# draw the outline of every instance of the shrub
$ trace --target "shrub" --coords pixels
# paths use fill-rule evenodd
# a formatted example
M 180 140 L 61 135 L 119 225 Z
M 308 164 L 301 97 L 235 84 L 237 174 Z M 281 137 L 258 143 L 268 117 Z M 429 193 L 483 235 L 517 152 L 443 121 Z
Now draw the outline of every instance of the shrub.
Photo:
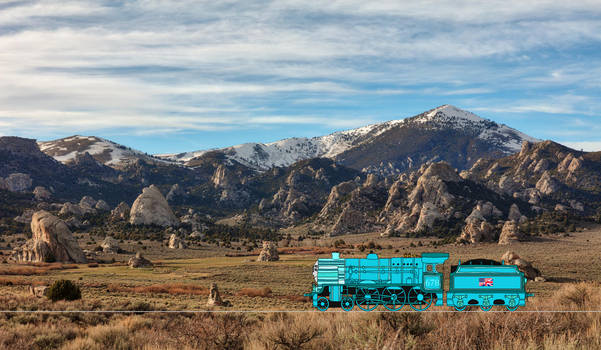
M 50 287 L 47 292 L 47 296 L 50 300 L 54 301 L 63 300 L 74 300 L 81 299 L 81 292 L 79 287 L 70 280 L 56 280 Z

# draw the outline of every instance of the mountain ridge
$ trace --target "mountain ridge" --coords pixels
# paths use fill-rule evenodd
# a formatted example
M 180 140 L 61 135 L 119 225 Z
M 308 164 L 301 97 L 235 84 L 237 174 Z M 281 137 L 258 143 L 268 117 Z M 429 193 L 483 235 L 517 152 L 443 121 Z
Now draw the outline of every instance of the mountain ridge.
M 150 162 L 163 162 L 167 164 L 176 164 L 194 168 L 205 157 L 219 153 L 223 155 L 224 161 L 238 163 L 254 171 L 263 172 L 275 167 L 287 167 L 301 160 L 316 158 L 330 158 L 348 167 L 369 173 L 375 173 L 386 176 L 400 173 L 417 168 L 426 162 L 446 159 L 453 166 L 461 170 L 470 168 L 475 160 L 482 157 L 497 158 L 518 152 L 523 141 L 536 142 L 541 141 L 506 125 L 497 123 L 451 105 L 442 105 L 412 117 L 372 124 L 353 129 L 338 131 L 327 135 L 311 137 L 293 137 L 268 143 L 252 142 L 227 147 L 171 154 L 160 154 L 150 155 L 100 137 L 75 135 L 57 140 L 38 142 L 41 150 L 62 163 L 73 162 L 76 157 L 87 152 L 102 164 L 117 168 L 140 159 Z M 466 159 L 458 159 L 456 154 L 467 154 Z

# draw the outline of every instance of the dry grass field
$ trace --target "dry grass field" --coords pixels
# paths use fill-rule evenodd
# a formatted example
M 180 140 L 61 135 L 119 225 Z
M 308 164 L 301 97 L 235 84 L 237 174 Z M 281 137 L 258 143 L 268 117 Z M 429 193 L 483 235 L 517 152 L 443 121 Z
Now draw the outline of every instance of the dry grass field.
M 292 241 L 282 248 L 279 262 L 256 262 L 256 255 L 232 256 L 240 250 L 203 246 L 180 250 L 170 250 L 159 242 L 142 242 L 147 248 L 141 251 L 156 264 L 154 268 L 131 269 L 124 263 L 141 245 L 136 242 L 124 242 L 123 248 L 131 254 L 102 254 L 99 258 L 107 263 L 73 265 L 69 264 L 0 264 L 0 307 L 4 310 L 127 310 L 133 312 L 147 310 L 191 310 L 256 311 L 251 313 L 151 314 L 67 313 L 61 314 L 0 313 L 0 348 L 15 349 L 204 349 L 227 348 L 272 349 L 433 349 L 443 347 L 450 349 L 544 349 L 567 348 L 580 349 L 601 348 L 601 314 L 597 313 L 423 313 L 373 313 L 355 312 L 265 313 L 265 311 L 312 311 L 311 304 L 301 295 L 311 289 L 311 268 L 316 258 L 327 256 L 338 239 L 342 257 L 363 256 L 372 249 L 358 250 L 359 245 L 375 246 L 374 251 L 384 257 L 433 251 L 449 252 L 452 258 L 444 265 L 445 275 L 459 259 L 486 258 L 498 260 L 506 250 L 512 250 L 533 263 L 548 281 L 544 282 L 528 282 L 527 290 L 535 293 L 524 310 L 601 310 L 601 227 L 588 227 L 579 232 L 541 237 L 536 241 L 504 246 L 494 244 L 433 246 L 430 239 L 382 238 L 375 234 L 347 236 L 316 240 Z M 28 295 L 28 285 L 48 284 L 58 279 L 69 279 L 81 286 L 82 300 L 69 302 L 53 302 Z M 205 306 L 210 283 L 217 283 L 223 299 L 231 301 L 232 307 L 210 308 Z M 83 247 L 90 237 L 80 237 Z M 450 309 L 431 307 L 432 311 Z

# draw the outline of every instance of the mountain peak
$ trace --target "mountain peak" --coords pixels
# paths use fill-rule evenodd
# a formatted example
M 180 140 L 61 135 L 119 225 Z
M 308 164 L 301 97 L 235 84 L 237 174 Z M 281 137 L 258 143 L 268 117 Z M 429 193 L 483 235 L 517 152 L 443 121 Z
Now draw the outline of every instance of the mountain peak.
M 419 122 L 427 122 L 431 121 L 455 119 L 461 120 L 465 120 L 473 122 L 477 122 L 488 121 L 470 112 L 448 104 L 445 104 L 424 113 L 418 116 L 415 120 Z

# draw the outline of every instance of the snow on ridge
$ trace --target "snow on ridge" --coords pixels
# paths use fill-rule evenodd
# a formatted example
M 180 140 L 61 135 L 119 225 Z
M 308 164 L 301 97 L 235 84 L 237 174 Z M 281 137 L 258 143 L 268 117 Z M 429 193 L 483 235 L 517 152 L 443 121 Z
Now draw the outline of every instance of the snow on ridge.
M 50 141 L 46 141 L 38 142 L 40 150 L 50 155 L 58 161 L 64 163 L 68 163 L 74 161 L 77 156 L 86 152 L 93 156 L 103 154 L 108 154 L 109 159 L 102 162 L 106 165 L 112 166 L 117 165 L 139 158 L 149 159 L 152 157 L 140 151 L 125 147 L 112 141 L 102 138 L 94 136 L 87 136 L 75 135 L 66 138 Z M 164 159 L 160 161 L 166 162 Z M 84 142 L 83 145 L 80 141 Z
M 326 135 L 309 138 L 303 137 L 294 137 L 267 143 L 247 143 L 224 148 L 172 154 L 158 155 L 160 158 L 181 163 L 185 163 L 193 158 L 201 156 L 207 152 L 214 150 L 224 152 L 228 158 L 255 169 L 260 170 L 266 170 L 276 166 L 288 166 L 300 160 L 318 157 L 332 158 L 356 146 L 369 142 L 390 129 L 410 123 L 424 124 L 425 128 L 445 128 L 470 129 L 479 138 L 493 143 L 508 153 L 519 151 L 523 140 L 534 142 L 540 141 L 505 125 L 480 117 L 475 114 L 450 105 L 443 105 L 414 117 L 372 124 L 354 129 L 339 131 Z

